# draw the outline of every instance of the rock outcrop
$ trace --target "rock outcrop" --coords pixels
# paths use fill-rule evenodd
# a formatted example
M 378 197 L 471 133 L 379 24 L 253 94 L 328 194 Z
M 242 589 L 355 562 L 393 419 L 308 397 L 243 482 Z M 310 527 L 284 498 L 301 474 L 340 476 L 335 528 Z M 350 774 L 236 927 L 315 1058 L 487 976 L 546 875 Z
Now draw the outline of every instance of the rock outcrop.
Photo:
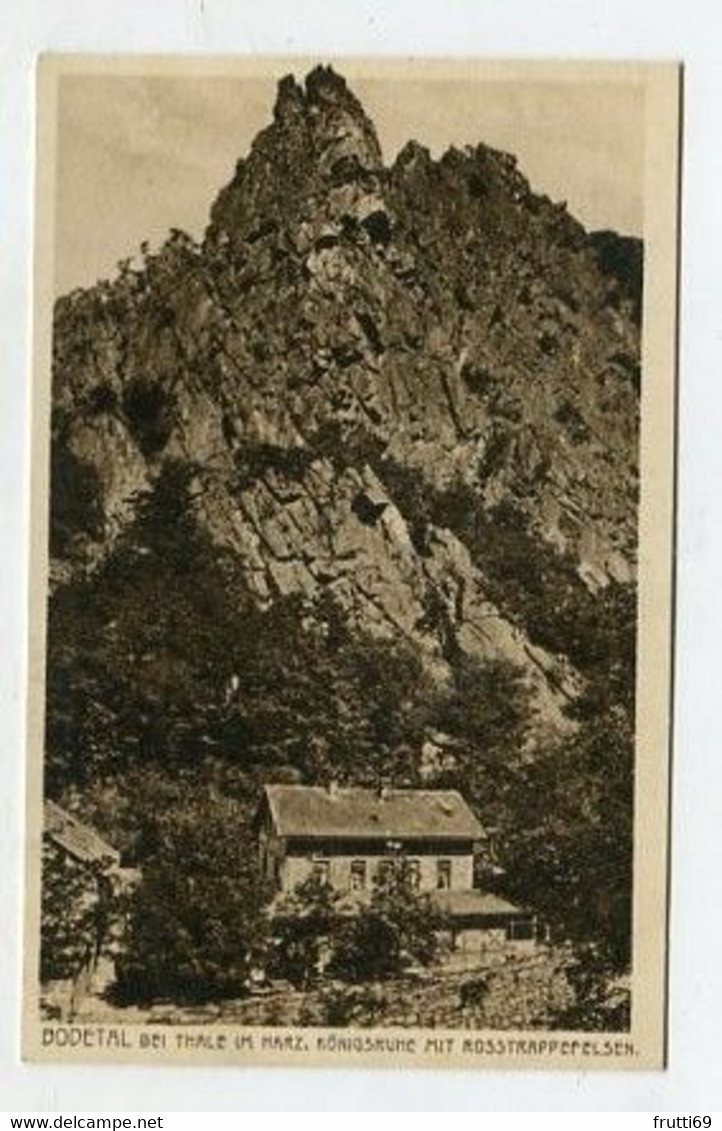
M 481 145 L 448 151 L 438 162 L 413 141 L 385 168 L 373 125 L 341 76 L 321 66 L 300 85 L 290 76 L 281 80 L 272 119 L 214 202 L 201 247 L 178 232 L 137 271 L 125 264 L 116 279 L 59 299 L 55 317 L 53 395 L 53 557 L 57 584 L 98 567 L 132 525 L 140 500 L 171 463 L 189 469 L 194 517 L 214 542 L 241 562 L 249 591 L 261 607 L 294 592 L 309 601 L 330 591 L 352 626 L 411 644 L 441 676 L 450 644 L 482 659 L 506 659 L 525 669 L 543 715 L 553 721 L 579 682 L 566 658 L 540 646 L 507 595 L 503 611 L 486 571 L 483 545 L 472 544 L 458 502 L 483 517 L 487 539 L 511 512 L 529 539 L 560 559 L 593 593 L 635 574 L 641 274 L 641 246 L 610 233 L 588 234 L 563 206 L 533 193 L 512 157 Z

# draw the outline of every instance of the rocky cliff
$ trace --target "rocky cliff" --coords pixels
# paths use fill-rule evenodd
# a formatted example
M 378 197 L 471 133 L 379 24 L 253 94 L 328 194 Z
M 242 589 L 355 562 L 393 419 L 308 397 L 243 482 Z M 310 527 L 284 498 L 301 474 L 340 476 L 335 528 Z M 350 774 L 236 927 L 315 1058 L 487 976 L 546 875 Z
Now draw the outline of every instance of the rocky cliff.
M 320 597 L 331 595 L 351 630 L 407 644 L 440 681 L 453 653 L 510 662 L 524 672 L 542 718 L 555 723 L 582 683 L 559 617 L 561 603 L 593 601 L 611 584 L 632 582 L 635 574 L 641 274 L 641 246 L 610 233 L 588 234 L 563 205 L 534 194 L 512 157 L 476 143 L 438 159 L 412 140 L 386 168 L 373 125 L 341 76 L 320 66 L 301 83 L 289 76 L 280 81 L 273 116 L 212 206 L 206 236 L 199 247 L 178 231 L 138 269 L 122 264 L 116 279 L 63 297 L 57 303 L 54 328 L 52 556 L 56 590 L 93 575 L 132 535 L 139 508 L 169 467 L 186 469 L 192 522 L 240 568 L 249 597 L 260 609 L 294 593 L 313 619 Z

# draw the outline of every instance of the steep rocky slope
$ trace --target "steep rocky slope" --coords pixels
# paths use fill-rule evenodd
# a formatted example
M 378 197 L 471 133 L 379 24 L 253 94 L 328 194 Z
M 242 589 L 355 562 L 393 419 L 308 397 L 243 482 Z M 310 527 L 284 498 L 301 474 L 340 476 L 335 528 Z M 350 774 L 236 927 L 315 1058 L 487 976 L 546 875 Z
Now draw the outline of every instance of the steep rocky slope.
M 201 247 L 178 232 L 137 271 L 125 263 L 115 279 L 58 300 L 54 329 L 52 554 L 55 587 L 93 573 L 129 537 L 140 505 L 166 468 L 182 466 L 190 477 L 189 506 L 200 530 L 239 564 L 248 592 L 260 608 L 293 593 L 303 598 L 312 619 L 319 596 L 331 594 L 352 629 L 409 644 L 441 680 L 452 649 L 486 660 L 507 660 L 524 670 L 542 717 L 559 724 L 564 703 L 581 684 L 573 665 L 544 623 L 559 587 L 593 596 L 611 582 L 630 582 L 635 573 L 641 246 L 607 232 L 589 236 L 565 208 L 533 193 L 511 156 L 477 145 L 434 159 L 412 141 L 386 169 L 374 128 L 342 77 L 319 67 L 302 84 L 283 78 L 271 121 L 215 201 Z

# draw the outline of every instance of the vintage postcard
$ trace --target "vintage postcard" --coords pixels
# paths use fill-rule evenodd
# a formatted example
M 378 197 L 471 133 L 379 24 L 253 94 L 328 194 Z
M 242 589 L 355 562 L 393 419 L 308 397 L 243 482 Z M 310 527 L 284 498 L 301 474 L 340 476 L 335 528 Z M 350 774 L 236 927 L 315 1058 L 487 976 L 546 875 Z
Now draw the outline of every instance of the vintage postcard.
M 617 1069 L 664 1067 L 674 500 L 676 243 L 680 74 L 676 65 L 55 56 L 39 62 L 32 556 L 24 1055 L 31 1060 Z

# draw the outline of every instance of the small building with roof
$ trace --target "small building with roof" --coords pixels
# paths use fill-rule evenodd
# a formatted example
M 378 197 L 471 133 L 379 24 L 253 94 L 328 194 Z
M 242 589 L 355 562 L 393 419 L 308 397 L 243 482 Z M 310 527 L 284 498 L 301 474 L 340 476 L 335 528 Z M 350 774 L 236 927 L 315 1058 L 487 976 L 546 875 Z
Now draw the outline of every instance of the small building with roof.
M 260 872 L 277 896 L 288 895 L 312 876 L 328 884 L 350 903 L 364 904 L 370 897 L 375 882 L 395 860 L 403 859 L 408 880 L 420 894 L 429 895 L 448 920 L 455 950 L 476 951 L 493 940 L 532 944 L 537 936 L 534 915 L 495 894 L 474 888 L 475 858 L 483 853 L 488 833 L 457 790 L 399 789 L 275 784 L 266 786 L 257 817 Z
M 139 872 L 121 866 L 121 854 L 93 828 L 49 798 L 43 805 L 43 897 L 41 966 L 45 985 L 44 1000 L 49 1009 L 64 1019 L 76 1016 L 85 996 L 102 992 L 114 979 L 114 954 L 121 925 L 118 914 L 118 896 L 138 882 Z M 57 884 L 55 899 L 63 905 L 55 909 L 51 888 Z M 62 924 L 54 921 L 59 914 Z
M 120 866 L 120 853 L 99 835 L 96 831 L 50 799 L 44 801 L 44 836 L 63 853 L 82 866 L 100 865 L 104 869 L 112 869 Z

